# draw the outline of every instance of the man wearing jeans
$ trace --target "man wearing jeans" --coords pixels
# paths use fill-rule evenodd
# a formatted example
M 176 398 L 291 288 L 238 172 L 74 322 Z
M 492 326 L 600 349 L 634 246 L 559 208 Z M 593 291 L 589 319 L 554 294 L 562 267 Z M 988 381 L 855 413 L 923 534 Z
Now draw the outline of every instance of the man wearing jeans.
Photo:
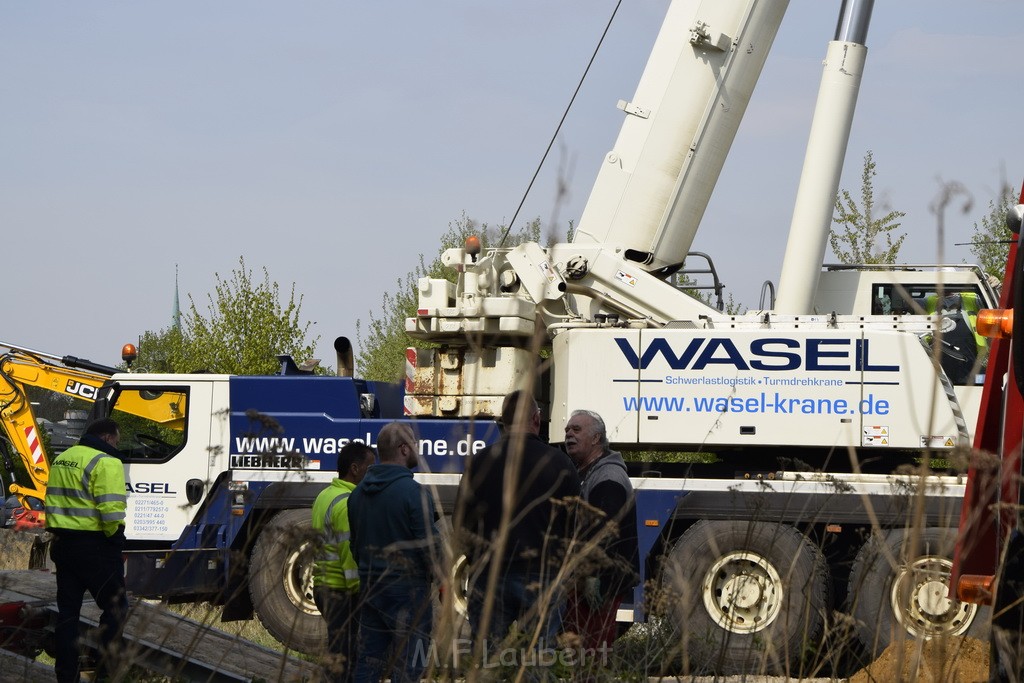
M 361 587 L 360 644 L 355 676 L 357 682 L 377 682 L 389 676 L 393 683 L 419 681 L 428 660 L 432 608 L 430 587 L 439 558 L 439 549 L 434 528 L 435 518 L 434 507 L 427 491 L 414 480 L 411 471 L 418 463 L 418 442 L 409 424 L 393 422 L 380 429 L 377 445 L 380 463 L 371 467 L 348 499 L 352 550 L 357 563 Z
M 575 528 L 574 509 L 581 490 L 576 470 L 566 454 L 544 442 L 540 437 L 541 414 L 535 399 L 521 390 L 506 396 L 501 413 L 502 438 L 470 459 L 462 478 L 456 504 L 455 527 L 461 531 L 470 566 L 469 618 L 475 633 L 489 640 L 488 649 L 496 647 L 506 636 L 513 621 L 518 622 L 519 631 L 532 640 L 533 632 L 539 627 L 539 647 L 552 647 L 562 619 L 563 597 L 556 578 Z

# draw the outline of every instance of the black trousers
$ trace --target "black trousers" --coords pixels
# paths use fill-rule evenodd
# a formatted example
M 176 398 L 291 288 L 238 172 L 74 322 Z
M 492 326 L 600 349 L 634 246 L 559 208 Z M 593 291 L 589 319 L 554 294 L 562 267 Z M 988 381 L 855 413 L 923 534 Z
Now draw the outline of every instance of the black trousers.
M 354 591 L 341 591 L 322 586 L 314 586 L 314 599 L 317 606 L 326 622 L 328 634 L 327 651 L 328 656 L 324 666 L 324 680 L 339 683 L 350 683 L 353 679 L 357 655 L 358 637 L 358 615 L 359 593 Z
M 97 681 L 116 670 L 117 659 L 123 654 L 122 634 L 129 608 L 125 587 L 120 543 L 104 537 L 102 533 L 57 534 L 51 544 L 50 554 L 56 568 L 58 619 L 55 630 L 55 672 L 58 683 L 78 683 L 80 679 L 79 660 L 79 622 L 85 591 L 89 592 L 102 612 L 100 620 L 100 657 L 96 674 Z

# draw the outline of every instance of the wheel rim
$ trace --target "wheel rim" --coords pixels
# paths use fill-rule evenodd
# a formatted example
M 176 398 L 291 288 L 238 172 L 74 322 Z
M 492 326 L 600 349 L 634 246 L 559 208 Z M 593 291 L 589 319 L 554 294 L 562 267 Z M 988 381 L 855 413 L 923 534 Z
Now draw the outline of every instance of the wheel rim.
M 969 629 L 977 612 L 978 606 L 949 598 L 947 592 L 953 563 L 948 558 L 936 556 L 922 556 L 909 565 L 904 565 L 899 568 L 893 582 L 891 593 L 892 608 L 898 622 L 914 637 L 930 638 L 941 635 L 961 635 Z
M 291 602 L 309 616 L 320 614 L 313 597 L 313 570 L 314 548 L 312 543 L 306 541 L 290 551 L 286 558 L 283 576 L 285 592 Z
M 739 551 L 729 553 L 719 558 L 706 573 L 702 585 L 702 594 L 704 605 L 712 619 L 724 629 L 738 633 L 754 633 L 767 627 L 775 620 L 781 608 L 784 595 L 784 588 L 779 574 L 770 561 L 758 553 Z
M 468 614 L 468 592 L 469 570 L 468 560 L 465 555 L 460 555 L 454 562 L 451 571 L 451 584 L 453 605 L 457 614 L 462 615 Z

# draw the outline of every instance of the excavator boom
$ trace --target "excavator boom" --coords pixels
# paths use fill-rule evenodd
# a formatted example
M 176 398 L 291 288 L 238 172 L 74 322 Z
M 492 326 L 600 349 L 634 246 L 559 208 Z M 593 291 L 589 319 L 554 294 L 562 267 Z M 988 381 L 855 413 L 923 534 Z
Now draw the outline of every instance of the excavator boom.
M 9 488 L 27 510 L 35 505 L 28 498 L 42 501 L 49 472 L 49 466 L 31 401 L 25 391 L 26 387 L 37 387 L 56 393 L 91 402 L 96 400 L 99 389 L 116 369 L 66 356 L 68 365 L 60 358 L 5 344 L 0 344 L 7 349 L 0 358 L 0 429 L 6 439 L 8 448 L 4 464 L 6 469 L 13 473 L 12 455 L 16 455 L 23 465 L 29 481 L 23 483 L 13 482 Z
M 49 461 L 32 403 L 26 392 L 26 387 L 33 387 L 92 403 L 101 397 L 105 385 L 119 369 L 72 356 L 59 356 L 0 342 L 0 425 L 0 433 L 6 443 L 2 456 L 4 467 L 14 480 L 15 458 L 19 459 L 26 474 L 24 481 L 12 481 L 8 491 L 15 496 L 31 519 L 27 525 L 42 524 L 42 505 L 49 473 Z M 159 395 L 137 397 L 134 401 L 122 402 L 121 409 L 130 414 L 156 421 L 166 428 L 179 431 L 185 426 L 182 415 L 183 397 L 176 392 L 165 392 Z M 134 346 L 126 345 L 122 351 L 122 358 L 129 363 L 137 356 Z

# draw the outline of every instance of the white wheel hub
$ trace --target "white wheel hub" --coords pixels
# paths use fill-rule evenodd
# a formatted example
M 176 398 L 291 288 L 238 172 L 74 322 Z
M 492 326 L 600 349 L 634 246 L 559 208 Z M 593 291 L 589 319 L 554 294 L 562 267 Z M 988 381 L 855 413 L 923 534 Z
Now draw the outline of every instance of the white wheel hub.
M 940 556 L 922 556 L 909 565 L 900 566 L 893 580 L 891 594 L 891 605 L 897 620 L 912 636 L 930 638 L 941 635 L 961 635 L 968 630 L 974 619 L 978 609 L 976 605 L 960 602 L 948 596 L 948 586 L 952 565 L 950 559 Z
M 470 572 L 467 556 L 463 555 L 459 555 L 455 560 L 452 567 L 450 577 L 453 594 L 452 596 L 454 608 L 457 614 L 462 615 L 468 615 L 468 584 Z
M 286 558 L 284 570 L 282 577 L 286 593 L 293 604 L 307 614 L 320 614 L 313 597 L 313 557 L 314 549 L 312 543 L 304 542 L 298 547 L 291 550 Z
M 757 553 L 742 551 L 735 551 L 722 556 L 711 567 L 705 575 L 701 586 L 704 605 L 712 619 L 724 629 L 738 633 L 753 633 L 763 629 L 772 623 L 779 613 L 784 596 L 784 588 L 779 574 L 770 561 Z

